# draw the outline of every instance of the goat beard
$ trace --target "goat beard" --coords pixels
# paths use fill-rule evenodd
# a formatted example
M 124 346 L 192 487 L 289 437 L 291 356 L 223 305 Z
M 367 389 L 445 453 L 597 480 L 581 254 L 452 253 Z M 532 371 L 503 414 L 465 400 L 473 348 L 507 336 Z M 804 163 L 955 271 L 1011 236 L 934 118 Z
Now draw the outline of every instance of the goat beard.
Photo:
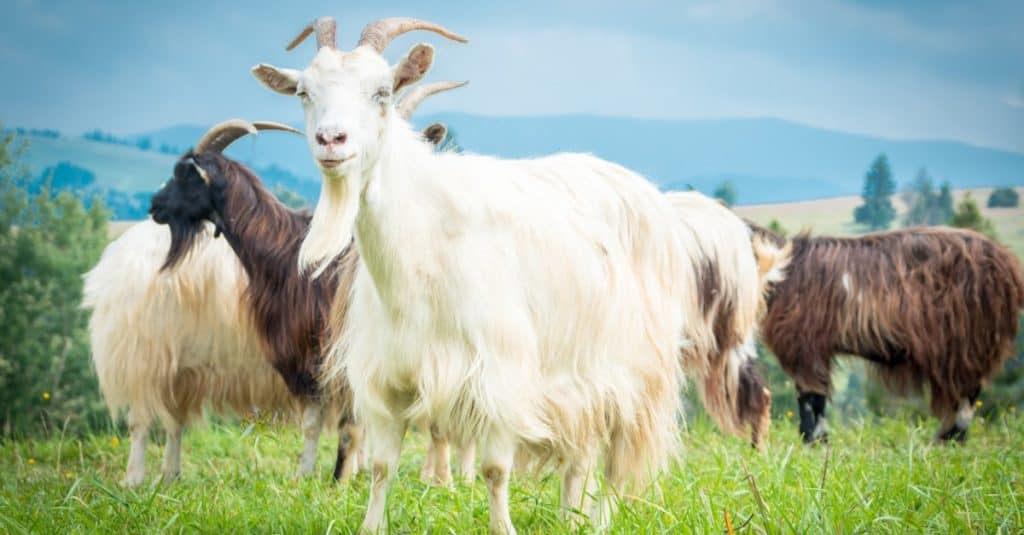
M 324 178 L 323 188 L 311 221 L 309 230 L 300 248 L 299 257 L 299 268 L 302 273 L 314 268 L 313 278 L 318 277 L 331 265 L 331 261 L 342 253 L 351 241 L 355 220 L 359 207 L 359 197 L 362 186 L 358 174 L 335 179 Z
M 187 222 L 170 221 L 168 224 L 171 234 L 171 244 L 167 256 L 163 265 L 161 271 L 173 268 L 186 256 L 191 252 L 199 236 L 205 229 L 203 221 Z

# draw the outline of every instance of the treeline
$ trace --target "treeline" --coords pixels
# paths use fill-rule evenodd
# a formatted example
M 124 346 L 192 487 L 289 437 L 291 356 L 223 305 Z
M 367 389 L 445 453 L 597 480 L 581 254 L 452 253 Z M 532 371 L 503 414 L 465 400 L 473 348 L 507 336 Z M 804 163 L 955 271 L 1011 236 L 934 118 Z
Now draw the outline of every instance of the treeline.
M 104 143 L 134 147 L 144 151 L 154 151 L 166 154 L 177 155 L 186 151 L 182 148 L 163 143 L 158 146 L 154 144 L 149 137 L 145 137 L 139 138 L 134 141 L 126 138 L 120 138 L 110 133 L 105 132 L 99 129 L 95 129 L 82 135 L 83 139 Z
M 946 180 L 937 189 L 926 168 L 921 168 L 913 181 L 906 186 L 901 195 L 908 208 L 902 222 L 905 227 L 924 225 L 947 225 L 964 228 L 972 228 L 995 239 L 997 237 L 993 223 L 983 216 L 976 202 L 970 193 L 954 208 L 951 184 Z M 872 231 L 889 229 L 897 216 L 892 199 L 898 187 L 885 154 L 880 154 L 872 163 L 865 177 L 862 193 L 863 203 L 854 210 L 854 221 Z M 991 208 L 1016 207 L 1019 203 L 1018 193 L 1013 187 L 999 187 L 990 194 L 986 205 Z
M 3 135 L 6 136 L 12 134 L 19 136 L 24 136 L 28 135 L 52 139 L 57 139 L 61 137 L 61 133 L 57 130 L 53 129 L 28 129 L 20 127 L 15 128 L 3 129 Z

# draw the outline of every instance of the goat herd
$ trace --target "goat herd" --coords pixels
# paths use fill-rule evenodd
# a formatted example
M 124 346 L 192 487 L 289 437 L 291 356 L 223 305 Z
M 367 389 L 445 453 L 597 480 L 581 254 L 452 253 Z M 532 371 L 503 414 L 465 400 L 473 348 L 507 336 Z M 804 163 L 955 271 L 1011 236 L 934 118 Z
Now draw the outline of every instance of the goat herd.
M 972 231 L 924 227 L 852 238 L 798 236 L 789 241 L 739 218 L 724 206 L 696 192 L 663 194 L 640 175 L 589 155 L 562 154 L 524 161 L 433 150 L 446 136 L 443 124 L 415 133 L 406 121 L 421 99 L 459 83 L 416 85 L 433 64 L 434 48 L 419 43 L 392 69 L 380 54 L 395 36 L 426 29 L 458 42 L 465 39 L 435 24 L 408 18 L 383 19 L 367 26 L 351 52 L 335 48 L 335 21 L 327 16 L 311 23 L 287 48 L 315 33 L 318 52 L 303 71 L 259 64 L 251 71 L 268 89 L 298 98 L 305 113 L 307 141 L 322 175 L 322 193 L 312 215 L 283 207 L 249 169 L 221 154 L 232 141 L 262 130 L 300 131 L 276 123 L 233 120 L 218 124 L 176 163 L 171 180 L 152 198 L 151 220 L 135 225 L 108 247 L 84 285 L 94 358 L 103 394 L 113 412 L 128 409 L 131 443 L 125 484 L 136 487 L 145 479 L 145 448 L 151 422 L 159 418 L 166 430 L 164 478 L 178 476 L 182 428 L 204 411 L 300 411 L 305 442 L 298 473 L 313 473 L 318 437 L 326 420 L 339 430 L 335 478 L 347 479 L 362 465 L 370 466 L 372 483 L 363 531 L 378 531 L 408 424 L 415 421 L 432 435 L 422 477 L 441 485 L 451 482 L 449 440 L 459 447 L 459 473 L 473 479 L 477 460 L 489 491 L 491 531 L 513 533 L 507 500 L 510 471 L 559 470 L 563 477 L 563 508 L 582 510 L 593 527 L 607 526 L 617 501 L 666 468 L 678 447 L 684 378 L 694 379 L 708 413 L 724 431 L 746 435 L 760 449 L 768 434 L 770 397 L 753 359 L 759 334 L 799 389 L 800 430 L 806 442 L 823 439 L 833 353 L 856 354 L 870 361 L 885 384 L 900 392 L 929 389 L 932 411 L 942 420 L 937 440 L 963 440 L 980 390 L 1011 354 L 1024 297 L 1020 261 L 1002 246 Z

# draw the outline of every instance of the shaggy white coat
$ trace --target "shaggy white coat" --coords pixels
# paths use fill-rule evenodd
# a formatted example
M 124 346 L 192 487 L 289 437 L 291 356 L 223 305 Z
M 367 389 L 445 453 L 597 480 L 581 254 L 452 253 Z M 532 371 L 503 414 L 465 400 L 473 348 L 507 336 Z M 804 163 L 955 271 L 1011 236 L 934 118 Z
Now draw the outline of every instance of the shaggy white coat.
M 600 456 L 605 481 L 613 488 L 597 511 L 603 518 L 610 508 L 607 498 L 632 482 L 642 482 L 665 467 L 677 448 L 681 378 L 679 348 L 694 341 L 680 339 L 684 324 L 699 320 L 699 306 L 689 292 L 695 284 L 674 208 L 649 182 L 620 166 L 586 155 L 566 154 L 531 160 L 510 161 L 472 155 L 434 154 L 402 120 L 389 113 L 375 165 L 364 169 L 363 190 L 353 192 L 351 179 L 327 179 L 303 252 L 305 265 L 314 265 L 338 252 L 332 247 L 315 248 L 351 234 L 350 221 L 363 262 L 355 278 L 346 326 L 338 326 L 325 367 L 326 380 L 346 372 L 375 450 L 374 487 L 364 529 L 377 529 L 389 478 L 394 475 L 402 434 L 408 421 L 427 417 L 460 440 L 479 439 L 482 473 L 492 487 L 492 530 L 513 531 L 507 513 L 507 470 L 518 447 L 542 460 L 557 458 L 566 469 L 564 499 L 578 504 Z
M 85 275 L 83 307 L 93 310 L 89 325 L 93 359 L 103 396 L 114 418 L 123 410 L 128 410 L 132 441 L 125 483 L 135 487 L 145 478 L 145 443 L 151 421 L 159 419 L 169 435 L 164 464 L 165 478 L 178 475 L 182 426 L 200 417 L 205 407 L 220 413 L 250 414 L 253 410 L 292 412 L 299 406 L 276 371 L 266 361 L 242 298 L 248 279 L 226 240 L 207 237 L 175 268 L 159 272 L 171 243 L 169 229 L 148 219 L 133 226 L 106 248 L 98 264 Z

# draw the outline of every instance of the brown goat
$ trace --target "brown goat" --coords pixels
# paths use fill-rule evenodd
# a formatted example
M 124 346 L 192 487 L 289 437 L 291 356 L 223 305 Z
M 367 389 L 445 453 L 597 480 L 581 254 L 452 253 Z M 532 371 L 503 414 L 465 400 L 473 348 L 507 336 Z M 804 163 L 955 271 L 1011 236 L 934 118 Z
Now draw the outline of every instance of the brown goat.
M 337 260 L 337 269 L 316 280 L 298 272 L 298 249 L 309 225 L 310 214 L 288 209 L 268 191 L 257 177 L 242 165 L 219 154 L 223 146 L 213 150 L 198 149 L 187 153 L 176 164 L 173 179 L 154 195 L 150 212 L 157 223 L 169 225 L 173 241 L 163 268 L 173 267 L 191 250 L 191 246 L 205 230 L 205 221 L 214 221 L 217 233 L 223 235 L 236 254 L 248 277 L 249 283 L 245 292 L 248 307 L 270 363 L 280 374 L 292 394 L 306 401 L 317 413 L 308 412 L 303 418 L 320 418 L 319 409 L 324 403 L 318 378 L 319 367 L 322 360 L 321 335 L 335 289 L 353 275 L 357 257 L 354 248 Z M 340 415 L 339 428 L 358 446 L 359 432 L 353 421 L 349 390 L 339 388 Z M 345 462 L 347 444 L 339 439 L 335 478 L 349 474 L 355 466 Z M 309 469 L 316 454 L 314 450 L 303 454 Z M 318 432 L 320 425 L 305 426 Z
M 934 227 L 876 233 L 849 238 L 797 236 L 790 241 L 792 250 L 785 279 L 768 286 L 767 313 L 760 328 L 764 343 L 774 352 L 783 368 L 795 381 L 799 396 L 800 430 L 806 443 L 826 435 L 824 413 L 835 352 L 856 355 L 869 360 L 882 383 L 895 394 L 911 394 L 929 388 L 931 412 L 942 421 L 936 440 L 964 440 L 981 389 L 1002 367 L 1012 350 L 1018 329 L 1018 315 L 1024 305 L 1024 278 L 1019 260 L 1003 246 L 971 230 Z M 783 245 L 785 240 L 753 224 L 754 233 Z

